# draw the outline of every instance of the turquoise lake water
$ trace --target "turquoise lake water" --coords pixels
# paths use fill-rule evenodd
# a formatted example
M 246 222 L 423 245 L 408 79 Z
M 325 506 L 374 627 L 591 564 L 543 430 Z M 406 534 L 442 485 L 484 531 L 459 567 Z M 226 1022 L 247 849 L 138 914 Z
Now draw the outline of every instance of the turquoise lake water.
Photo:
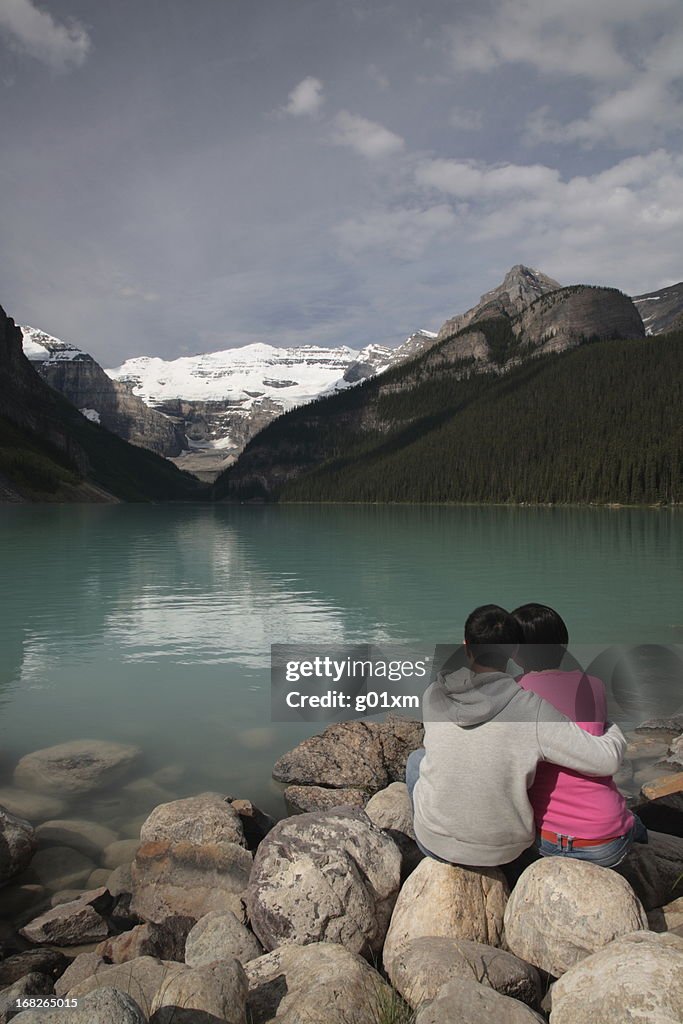
M 30 750 L 81 737 L 133 741 L 144 749 L 147 775 L 170 763 L 180 769 L 165 791 L 173 797 L 209 788 L 254 800 L 273 812 L 282 813 L 280 790 L 269 779 L 274 759 L 317 725 L 270 723 L 270 643 L 295 641 L 319 644 L 399 642 L 423 647 L 460 642 L 465 615 L 477 604 L 495 602 L 510 607 L 532 600 L 554 605 L 565 616 L 573 642 L 581 644 L 683 644 L 683 517 L 680 512 L 647 510 L 322 506 L 22 506 L 0 508 L 0 777 L 6 783 L 17 758 Z

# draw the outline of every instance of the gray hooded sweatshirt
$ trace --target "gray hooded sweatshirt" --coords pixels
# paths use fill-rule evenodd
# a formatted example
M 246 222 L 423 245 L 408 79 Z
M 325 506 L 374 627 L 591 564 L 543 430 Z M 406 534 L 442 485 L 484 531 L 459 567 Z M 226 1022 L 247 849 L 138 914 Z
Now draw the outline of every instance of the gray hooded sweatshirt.
M 484 866 L 499 865 L 513 860 L 534 842 L 535 834 L 534 814 L 526 792 L 533 782 L 539 761 L 548 761 L 590 776 L 612 776 L 618 769 L 626 747 L 626 740 L 617 725 L 611 725 L 602 737 L 590 735 L 533 692 L 522 689 L 511 676 L 500 672 L 476 674 L 465 668 L 446 675 L 440 674 L 424 693 L 425 754 L 413 795 L 415 833 L 421 845 L 442 859 L 466 865 Z

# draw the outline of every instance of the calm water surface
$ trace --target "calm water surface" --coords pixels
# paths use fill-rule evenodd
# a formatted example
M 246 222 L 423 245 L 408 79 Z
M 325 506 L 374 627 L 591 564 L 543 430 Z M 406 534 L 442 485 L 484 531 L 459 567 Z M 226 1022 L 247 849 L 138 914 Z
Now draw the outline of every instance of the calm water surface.
M 249 798 L 275 813 L 283 812 L 278 788 L 269 779 L 273 761 L 302 736 L 321 727 L 270 723 L 269 650 L 271 642 L 404 642 L 426 646 L 460 641 L 464 617 L 477 604 L 494 601 L 510 608 L 533 599 L 556 606 L 567 620 L 573 641 L 584 644 L 683 643 L 683 517 L 674 511 L 636 510 L 381 507 L 191 507 L 107 506 L 0 508 L 0 783 L 7 782 L 18 757 L 33 749 L 81 737 L 132 741 L 144 748 L 146 776 L 167 765 L 179 766 L 178 777 L 148 797 L 169 798 L 210 788 Z M 92 815 L 122 819 L 127 811 L 113 800 L 89 809 Z M 130 804 L 131 816 L 144 809 Z

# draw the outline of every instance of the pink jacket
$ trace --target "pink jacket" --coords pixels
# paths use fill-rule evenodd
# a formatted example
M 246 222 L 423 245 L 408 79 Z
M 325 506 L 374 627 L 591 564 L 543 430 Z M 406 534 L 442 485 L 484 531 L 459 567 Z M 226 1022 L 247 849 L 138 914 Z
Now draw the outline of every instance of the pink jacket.
M 537 828 L 585 839 L 596 839 L 624 835 L 632 827 L 633 817 L 611 777 L 592 778 L 547 762 L 540 762 L 529 795 L 535 817 Z M 552 670 L 528 673 L 517 680 L 520 686 L 537 694 L 593 735 L 603 735 L 607 716 L 606 698 L 603 684 L 599 679 L 587 676 L 579 670 L 567 672 Z

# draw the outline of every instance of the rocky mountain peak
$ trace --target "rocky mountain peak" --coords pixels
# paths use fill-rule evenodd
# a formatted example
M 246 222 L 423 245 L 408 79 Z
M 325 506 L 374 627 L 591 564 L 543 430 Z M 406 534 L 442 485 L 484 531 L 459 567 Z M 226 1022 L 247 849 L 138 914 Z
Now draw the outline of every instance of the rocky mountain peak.
M 468 311 L 447 320 L 439 332 L 439 340 L 449 337 L 476 321 L 498 316 L 514 317 L 541 296 L 560 288 L 561 284 L 540 271 L 518 263 L 509 269 L 501 284 L 482 295 L 478 303 Z

